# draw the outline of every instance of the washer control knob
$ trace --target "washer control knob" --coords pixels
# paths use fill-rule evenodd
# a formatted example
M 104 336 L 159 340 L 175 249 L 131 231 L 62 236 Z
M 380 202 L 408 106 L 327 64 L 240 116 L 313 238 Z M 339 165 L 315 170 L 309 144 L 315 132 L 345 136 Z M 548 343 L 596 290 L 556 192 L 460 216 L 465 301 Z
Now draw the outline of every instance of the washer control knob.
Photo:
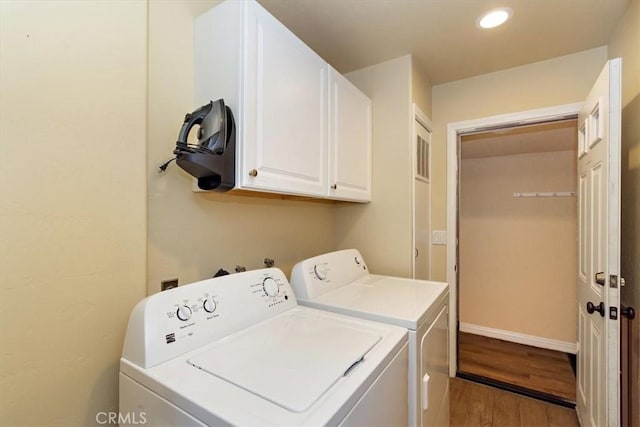
M 317 264 L 318 265 L 314 265 L 314 273 L 316 277 L 320 280 L 325 280 L 327 277 L 327 268 L 325 265 Z
M 190 319 L 192 314 L 192 312 L 191 308 L 186 305 L 181 305 L 177 310 L 176 314 L 177 314 L 178 319 L 182 321 L 186 321 Z
M 277 282 L 272 278 L 268 277 L 263 280 L 263 288 L 266 295 L 272 297 L 277 295 L 279 291 Z
M 204 300 L 203 304 L 203 308 L 206 312 L 211 313 L 212 313 L 216 310 L 217 306 L 216 302 L 211 298 L 208 298 Z

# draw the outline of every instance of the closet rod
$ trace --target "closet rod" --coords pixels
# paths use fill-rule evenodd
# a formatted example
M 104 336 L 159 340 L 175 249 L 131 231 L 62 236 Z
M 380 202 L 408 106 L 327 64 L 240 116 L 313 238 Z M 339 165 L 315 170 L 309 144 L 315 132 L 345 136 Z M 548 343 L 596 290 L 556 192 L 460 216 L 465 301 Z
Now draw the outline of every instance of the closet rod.
M 575 197 L 577 192 L 518 192 L 513 194 L 513 198 L 521 198 L 542 197 Z

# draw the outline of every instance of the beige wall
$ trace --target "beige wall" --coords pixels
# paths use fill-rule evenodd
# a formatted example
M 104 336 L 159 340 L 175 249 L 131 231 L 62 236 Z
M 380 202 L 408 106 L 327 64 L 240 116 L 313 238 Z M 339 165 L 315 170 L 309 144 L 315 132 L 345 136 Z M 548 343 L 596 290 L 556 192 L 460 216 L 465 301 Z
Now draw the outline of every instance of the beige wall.
M 413 178 L 412 103 L 416 103 L 427 116 L 431 117 L 431 85 L 427 76 L 409 54 L 402 57 L 349 73 L 345 76 L 371 98 L 373 115 L 373 151 L 372 202 L 366 205 L 344 204 L 335 206 L 334 240 L 337 248 L 355 247 L 360 250 L 374 273 L 411 277 L 413 249 L 412 244 L 412 200 L 411 185 Z
M 210 194 L 192 192 L 192 179 L 173 163 L 164 174 L 157 174 L 157 166 L 170 157 L 185 113 L 194 110 L 193 53 L 192 32 L 194 17 L 218 3 L 214 1 L 151 1 L 149 5 L 149 76 L 148 208 L 149 214 L 148 267 L 147 284 L 149 293 L 159 291 L 161 280 L 176 277 L 184 284 L 210 277 L 221 267 L 231 271 L 236 264 L 243 265 L 250 269 L 261 268 L 265 257 L 273 258 L 287 275 L 295 262 L 333 249 L 333 206 L 325 203 L 240 196 L 221 193 Z M 211 94 L 211 99 L 216 99 L 216 94 Z
M 408 56 L 353 73 L 349 77 L 374 99 L 374 199 L 371 205 L 322 203 L 213 194 L 192 194 L 190 179 L 173 164 L 163 176 L 155 173 L 158 164 L 170 157 L 182 116 L 193 108 L 192 18 L 217 2 L 213 1 L 150 2 L 138 1 L 102 2 L 16 2 L 0 0 L 0 107 L 3 115 L 0 130 L 0 333 L 0 415 L 2 425 L 94 425 L 96 412 L 117 410 L 117 372 L 124 331 L 131 307 L 148 292 L 157 292 L 160 279 L 178 276 L 183 284 L 211 275 L 218 267 L 232 268 L 236 264 L 259 268 L 267 255 L 286 271 L 299 259 L 341 247 L 360 247 L 375 272 L 408 276 L 411 270 L 411 187 L 396 184 L 411 181 L 410 102 L 411 98 L 430 116 L 427 76 L 417 73 Z M 449 122 L 581 100 L 606 59 L 606 49 L 602 48 L 448 84 L 433 87 L 434 144 L 435 228 L 445 228 L 445 126 Z M 637 117 L 638 86 L 628 64 L 638 64 L 638 0 L 633 0 L 622 25 L 611 40 L 611 53 L 624 55 L 625 109 L 623 182 L 638 182 L 638 132 L 628 117 Z M 435 279 L 445 278 L 444 248 L 436 248 Z M 627 216 L 626 229 L 638 236 L 634 216 Z M 638 186 L 626 187 L 637 204 Z
M 432 150 L 432 203 L 434 207 L 432 214 L 432 229 L 446 229 L 446 128 L 449 123 L 571 103 L 582 102 L 602 68 L 607 58 L 606 46 L 582 52 L 497 72 L 435 86 L 432 90 L 433 123 L 434 127 Z M 446 246 L 433 246 L 432 261 L 432 279 L 437 280 L 446 280 Z
M 412 74 L 411 72 L 412 80 L 412 100 L 422 111 L 430 119 L 432 115 L 431 98 L 432 85 L 431 84 L 428 76 L 417 63 L 413 57 L 412 59 Z
M 625 305 L 635 307 L 636 311 L 640 310 L 640 110 L 640 0 L 632 0 L 624 16 L 610 39 L 609 58 L 622 57 L 623 62 L 622 67 L 623 88 L 622 103 L 622 151 L 621 174 L 622 183 L 621 222 L 621 273 L 628 285 L 622 289 L 622 301 Z M 634 377 L 632 381 L 633 393 L 632 401 L 636 403 L 634 410 L 634 420 L 629 424 L 634 425 L 640 424 L 640 346 L 640 328 L 637 318 L 632 324 L 634 328 L 633 334 L 635 341 L 631 344 L 635 350 L 635 356 L 632 361 Z
M 622 211 L 622 274 L 631 285 L 623 289 L 623 297 L 629 305 L 640 306 L 640 232 L 640 51 L 640 0 L 633 0 L 630 5 L 621 23 L 611 39 L 609 47 L 609 58 L 622 57 L 623 82 L 622 111 Z
M 459 320 L 464 323 L 572 343 L 576 343 L 576 298 L 575 273 L 577 269 L 576 224 L 576 197 L 540 198 L 513 198 L 515 192 L 576 191 L 576 159 L 574 150 L 548 153 L 535 153 L 462 160 L 461 167 Z
M 145 261 L 146 231 L 145 176 L 146 2 L 14 2 L 0 1 L 0 107 L 2 114 L 0 133 L 0 336 L 0 423 L 4 426 L 93 426 L 97 412 L 117 410 L 119 361 L 126 324 L 133 305 L 145 295 Z
M 344 204 L 335 206 L 335 224 L 334 233 L 336 245 L 339 249 L 353 247 L 360 250 L 374 273 L 410 277 L 412 273 L 411 257 L 412 253 L 411 182 L 413 178 L 411 152 L 411 57 L 408 55 L 347 74 L 346 77 L 371 98 L 373 119 L 372 188 L 372 200 L 368 205 Z

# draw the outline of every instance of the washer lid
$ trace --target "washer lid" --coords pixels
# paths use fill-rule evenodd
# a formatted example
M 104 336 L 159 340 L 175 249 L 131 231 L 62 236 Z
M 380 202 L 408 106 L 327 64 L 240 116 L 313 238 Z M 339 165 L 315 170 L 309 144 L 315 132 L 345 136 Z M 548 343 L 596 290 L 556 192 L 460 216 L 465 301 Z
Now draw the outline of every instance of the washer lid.
M 210 349 L 189 359 L 188 363 L 291 411 L 298 412 L 305 411 L 316 401 L 371 349 L 380 341 L 381 337 L 374 333 L 356 328 L 338 319 L 328 319 L 297 313 L 280 316 L 217 342 Z

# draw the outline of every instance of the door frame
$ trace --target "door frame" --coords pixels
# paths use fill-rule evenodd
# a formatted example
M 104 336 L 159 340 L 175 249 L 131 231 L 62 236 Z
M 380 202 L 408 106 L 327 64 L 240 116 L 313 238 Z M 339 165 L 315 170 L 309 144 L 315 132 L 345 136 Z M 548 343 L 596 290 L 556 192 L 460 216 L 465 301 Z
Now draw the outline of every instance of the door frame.
M 459 155 L 458 142 L 461 135 L 503 127 L 527 125 L 563 119 L 577 116 L 583 104 L 579 102 L 538 109 L 529 110 L 464 121 L 447 123 L 447 232 L 446 267 L 447 281 L 449 285 L 449 377 L 455 377 L 457 372 L 458 304 L 458 281 L 457 274 L 458 254 L 457 250 L 458 236 L 458 196 L 457 191 L 459 183 Z
M 417 121 L 421 125 L 431 134 L 431 138 L 429 142 L 429 174 L 432 170 L 431 165 L 432 160 L 431 151 L 431 146 L 433 139 L 433 127 L 431 121 L 415 102 L 412 105 L 412 115 L 413 119 L 411 123 L 411 133 L 412 137 L 411 141 L 412 175 L 411 183 L 412 217 L 412 248 L 411 252 L 412 266 L 412 278 L 415 278 L 415 266 L 416 268 L 415 255 L 416 242 L 415 235 L 416 231 L 415 202 L 415 182 L 417 154 L 415 148 L 417 134 L 415 126 Z M 430 179 L 429 206 L 429 215 L 430 233 L 432 228 L 432 211 L 431 207 L 432 195 L 432 188 Z M 429 277 L 431 277 L 432 254 L 433 250 L 429 250 Z M 431 236 L 429 236 L 429 246 L 433 246 Z

